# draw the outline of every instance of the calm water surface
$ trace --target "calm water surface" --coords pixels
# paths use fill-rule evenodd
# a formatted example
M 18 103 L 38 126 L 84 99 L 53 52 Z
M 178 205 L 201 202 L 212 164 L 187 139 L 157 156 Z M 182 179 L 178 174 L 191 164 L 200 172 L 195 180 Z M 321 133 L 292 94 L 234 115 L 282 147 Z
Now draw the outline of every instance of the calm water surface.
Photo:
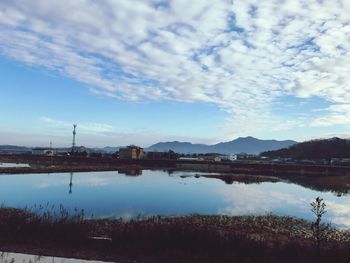
M 0 161 L 0 168 L 7 168 L 22 167 L 30 167 L 30 165 L 29 164 L 21 163 L 1 163 Z
M 212 214 L 238 215 L 271 213 L 294 216 L 312 220 L 309 203 L 320 195 L 326 202 L 328 211 L 324 217 L 334 224 L 341 227 L 350 227 L 350 198 L 347 194 L 339 197 L 330 192 L 320 192 L 297 185 L 282 182 L 274 183 L 247 184 L 241 183 L 226 184 L 222 180 L 202 177 L 198 178 L 193 177 L 197 173 L 183 172 L 178 172 L 170 174 L 164 171 L 153 171 L 145 170 L 138 176 L 129 176 L 116 172 L 95 172 L 48 174 L 12 175 L 0 175 L 0 202 L 7 206 L 22 208 L 48 204 L 57 207 L 61 204 L 68 209 L 84 209 L 87 216 L 111 218 L 120 217 L 128 218 L 140 215 L 167 215 Z

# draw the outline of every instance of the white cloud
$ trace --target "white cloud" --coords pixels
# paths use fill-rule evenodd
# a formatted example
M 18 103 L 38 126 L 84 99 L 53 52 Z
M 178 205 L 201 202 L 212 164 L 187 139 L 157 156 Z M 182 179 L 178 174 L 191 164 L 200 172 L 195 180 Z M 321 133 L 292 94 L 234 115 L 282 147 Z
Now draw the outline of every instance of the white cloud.
M 330 126 L 338 124 L 350 124 L 350 104 L 346 103 L 342 104 L 334 104 L 329 107 L 326 110 L 331 113 L 327 116 L 323 116 L 315 119 L 311 124 L 311 126 L 317 127 L 322 126 Z
M 262 214 L 271 212 L 277 209 L 294 207 L 299 210 L 303 210 L 303 208 L 307 202 L 306 200 L 290 193 L 284 193 L 280 191 L 273 190 L 269 191 L 260 190 L 260 186 L 255 185 L 236 184 L 232 185 L 232 189 L 220 189 L 220 194 L 222 194 L 227 202 L 227 206 L 223 208 L 218 212 L 231 215 L 254 214 Z
M 332 1 L 301 0 L 289 1 L 276 0 L 262 1 L 253 0 L 219 1 L 200 0 L 192 1 L 151 1 L 103 0 L 96 2 L 87 0 L 67 1 L 41 0 L 22 0 L 8 1 L 0 1 L 0 52 L 4 55 L 34 66 L 41 66 L 89 85 L 92 91 L 125 100 L 170 100 L 212 103 L 231 114 L 225 129 L 232 135 L 240 135 L 248 132 L 275 129 L 291 129 L 308 123 L 293 122 L 273 110 L 271 106 L 281 97 L 286 95 L 304 98 L 316 96 L 332 103 L 326 114 L 312 121 L 307 120 L 313 127 L 349 123 L 350 107 L 344 106 L 343 111 L 336 111 L 337 105 L 346 105 L 350 100 L 350 52 L 350 2 L 346 0 Z M 91 123 L 89 128 L 107 131 L 110 127 Z
M 331 201 L 327 201 L 327 205 L 326 209 L 329 214 L 332 223 L 338 225 L 343 228 L 349 228 L 350 226 L 350 222 L 349 215 L 350 209 L 349 204 L 346 203 L 342 204 Z

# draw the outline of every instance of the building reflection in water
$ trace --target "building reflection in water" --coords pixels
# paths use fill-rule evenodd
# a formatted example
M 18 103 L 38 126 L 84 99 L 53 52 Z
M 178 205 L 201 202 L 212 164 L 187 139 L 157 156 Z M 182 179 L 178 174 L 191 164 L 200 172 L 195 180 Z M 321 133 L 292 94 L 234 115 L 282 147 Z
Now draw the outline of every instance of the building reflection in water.
M 142 170 L 140 169 L 120 169 L 119 171 L 118 169 L 118 174 L 123 174 L 127 176 L 141 176 L 142 174 Z

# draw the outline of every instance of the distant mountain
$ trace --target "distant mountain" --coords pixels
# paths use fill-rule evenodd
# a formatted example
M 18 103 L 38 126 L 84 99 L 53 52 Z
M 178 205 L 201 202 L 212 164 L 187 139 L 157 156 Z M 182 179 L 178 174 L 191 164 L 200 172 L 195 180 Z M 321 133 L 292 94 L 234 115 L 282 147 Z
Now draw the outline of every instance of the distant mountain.
M 278 149 L 285 148 L 297 143 L 297 142 L 289 140 L 284 141 L 270 140 L 261 140 L 251 137 L 241 137 L 232 141 L 219 143 L 214 145 L 198 144 L 193 144 L 189 142 L 181 142 L 177 141 L 169 142 L 160 142 L 145 149 L 145 151 L 157 151 L 159 152 L 171 150 L 178 153 L 215 153 L 226 154 L 239 153 L 258 154 L 265 151 L 277 150 Z M 28 147 L 8 145 L 0 145 L 0 152 L 5 153 L 27 152 L 31 152 L 32 148 Z M 111 147 L 107 146 L 102 148 L 85 148 L 90 152 L 113 153 L 119 151 L 120 147 Z M 70 151 L 71 148 L 54 148 L 57 150 L 62 152 L 66 151 Z
M 98 149 L 100 150 L 107 153 L 114 153 L 118 151 L 119 151 L 120 148 L 123 148 L 121 147 L 114 147 L 106 146 L 108 147 L 100 148 Z
M 283 158 L 291 158 L 299 160 L 306 159 L 318 160 L 322 159 L 341 158 L 350 158 L 350 140 L 342 139 L 335 137 L 333 138 L 327 139 L 313 140 L 300 143 L 293 145 L 288 148 L 281 149 L 273 151 L 269 151 L 261 153 L 261 155 L 274 158 L 280 157 Z
M 171 150 L 175 152 L 182 153 L 217 153 L 224 154 L 239 153 L 258 154 L 264 151 L 276 150 L 283 148 L 288 147 L 297 143 L 297 142 L 290 140 L 281 141 L 273 140 L 262 140 L 254 138 L 255 137 L 241 137 L 231 141 L 227 142 L 223 142 L 213 145 L 198 144 L 194 144 L 187 142 L 180 142 L 176 141 L 172 142 L 161 142 L 153 145 L 145 149 L 147 151 L 167 151 Z
M 31 152 L 32 148 L 22 146 L 6 145 L 0 145 L 0 152 L 7 153 L 25 152 Z
M 211 152 L 210 147 L 209 145 L 201 144 L 193 144 L 188 142 L 184 142 L 175 141 L 171 142 L 163 142 L 157 143 L 145 149 L 145 151 L 159 151 L 159 152 L 172 150 L 173 151 L 179 153 L 207 153 Z
M 228 153 L 232 152 L 233 149 L 235 153 L 239 153 L 243 152 L 253 154 L 258 154 L 264 151 L 271 150 L 275 150 L 283 148 L 288 147 L 297 143 L 296 141 L 288 140 L 281 141 L 275 140 L 262 140 L 249 136 L 247 137 L 241 137 L 229 142 L 219 143 L 213 146 L 217 152 Z

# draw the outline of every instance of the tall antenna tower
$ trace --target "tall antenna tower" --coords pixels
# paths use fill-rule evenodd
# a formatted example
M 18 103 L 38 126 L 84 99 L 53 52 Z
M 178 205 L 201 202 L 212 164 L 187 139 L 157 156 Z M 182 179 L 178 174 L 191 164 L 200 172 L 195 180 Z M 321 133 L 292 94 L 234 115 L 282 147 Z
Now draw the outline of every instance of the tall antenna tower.
M 73 137 L 72 148 L 72 152 L 74 152 L 76 144 L 75 138 L 76 134 L 76 130 L 77 124 L 73 124 Z
M 71 172 L 70 175 L 69 192 L 69 194 L 72 194 L 73 178 L 73 172 Z

